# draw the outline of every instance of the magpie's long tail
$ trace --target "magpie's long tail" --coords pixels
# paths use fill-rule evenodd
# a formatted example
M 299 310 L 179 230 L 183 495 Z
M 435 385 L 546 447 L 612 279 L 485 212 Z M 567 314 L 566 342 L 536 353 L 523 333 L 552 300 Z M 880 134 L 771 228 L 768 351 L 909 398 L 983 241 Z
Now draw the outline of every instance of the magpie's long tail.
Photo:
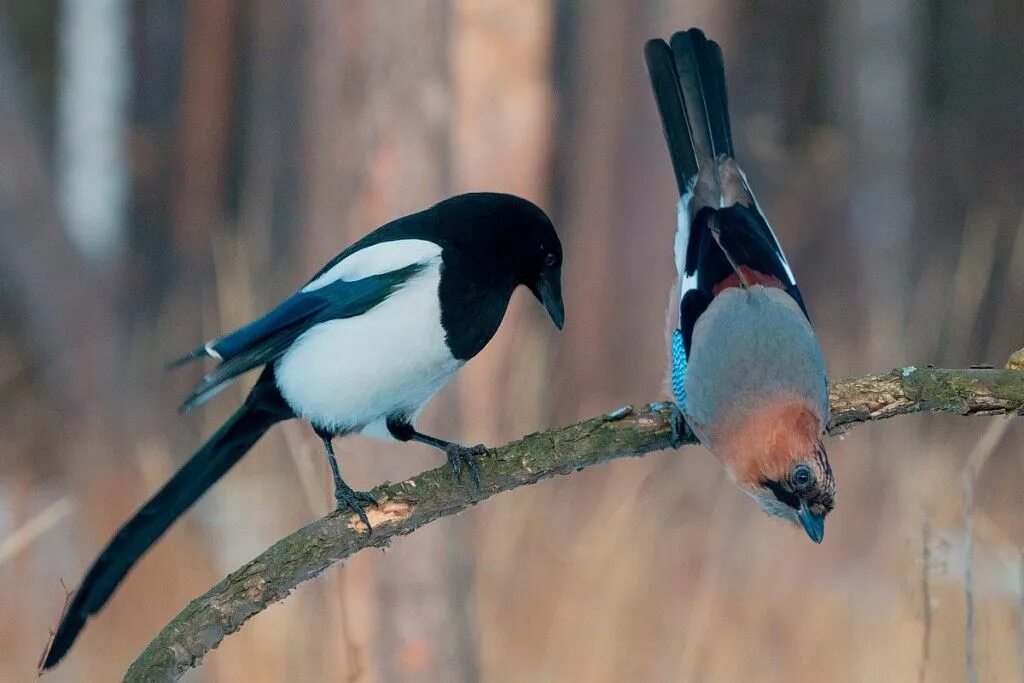
M 649 40 L 645 47 L 645 57 L 681 197 L 689 192 L 698 173 L 720 155 L 733 156 L 733 151 L 722 52 L 718 44 L 707 39 L 701 30 L 693 28 L 673 35 L 668 44 L 662 39 Z
M 43 668 L 50 668 L 59 662 L 73 644 L 89 617 L 100 610 L 135 563 L 192 504 L 246 454 L 272 425 L 291 416 L 272 381 L 272 374 L 268 369 L 260 379 L 243 405 L 141 509 L 120 529 L 95 561 L 78 588 L 58 627 L 43 663 Z

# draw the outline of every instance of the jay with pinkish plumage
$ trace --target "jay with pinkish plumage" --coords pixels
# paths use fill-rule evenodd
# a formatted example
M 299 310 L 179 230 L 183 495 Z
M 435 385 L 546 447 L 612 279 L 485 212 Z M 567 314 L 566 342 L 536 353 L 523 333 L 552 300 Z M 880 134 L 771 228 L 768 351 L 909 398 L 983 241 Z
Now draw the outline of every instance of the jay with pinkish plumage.
M 771 515 L 801 526 L 815 543 L 823 541 L 825 516 L 833 509 L 837 489 L 822 440 L 829 418 L 827 378 L 822 354 L 789 263 L 734 157 L 721 48 L 696 28 L 675 34 L 668 43 L 659 39 L 647 42 L 645 55 L 680 194 L 674 252 L 678 276 L 670 305 L 670 358 L 672 390 L 683 417 L 695 436 L 721 461 L 738 486 Z

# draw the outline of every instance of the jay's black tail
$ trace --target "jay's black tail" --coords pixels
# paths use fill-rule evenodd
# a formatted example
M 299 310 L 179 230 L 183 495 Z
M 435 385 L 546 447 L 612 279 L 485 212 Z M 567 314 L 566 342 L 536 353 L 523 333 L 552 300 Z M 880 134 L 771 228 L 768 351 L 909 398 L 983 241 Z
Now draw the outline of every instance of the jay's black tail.
M 140 510 L 120 529 L 96 560 L 82 581 L 60 623 L 43 663 L 43 668 L 50 668 L 60 661 L 70 648 L 90 616 L 100 610 L 135 563 L 191 505 L 245 455 L 272 425 L 292 415 L 274 385 L 272 371 L 267 370 L 257 383 L 244 404 Z
M 766 285 L 784 289 L 806 313 L 802 299 L 782 249 L 734 158 L 723 56 L 718 44 L 707 39 L 701 30 L 694 28 L 674 34 L 668 43 L 660 39 L 649 40 L 645 46 L 645 56 L 680 196 L 674 251 L 678 275 L 669 311 L 673 368 L 683 367 L 689 354 L 694 324 L 718 293 L 733 286 Z M 674 369 L 673 386 L 682 383 Z
M 669 44 L 661 39 L 649 40 L 645 47 L 645 56 L 681 197 L 688 192 L 699 170 L 721 155 L 733 156 L 733 151 L 722 52 L 718 44 L 707 39 L 701 30 L 693 28 L 673 35 Z

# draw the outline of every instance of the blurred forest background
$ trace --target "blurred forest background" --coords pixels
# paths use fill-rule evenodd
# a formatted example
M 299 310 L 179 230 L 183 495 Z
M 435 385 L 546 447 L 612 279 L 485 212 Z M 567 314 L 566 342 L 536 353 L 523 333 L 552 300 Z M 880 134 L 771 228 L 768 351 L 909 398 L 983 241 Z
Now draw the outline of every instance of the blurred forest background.
M 470 443 L 500 443 L 530 431 L 664 396 L 664 313 L 672 270 L 675 187 L 641 56 L 644 40 L 697 24 L 724 45 L 737 151 L 795 267 L 834 376 L 916 365 L 1002 364 L 1024 341 L 1024 11 L 1019 0 L 780 0 L 710 0 L 586 3 L 563 0 L 192 0 L 0 0 L 0 681 L 29 680 L 65 597 L 109 536 L 229 413 L 246 388 L 236 387 L 199 413 L 181 418 L 175 408 L 200 371 L 163 372 L 164 361 L 274 305 L 345 245 L 382 222 L 463 190 L 520 192 L 550 210 L 566 246 L 567 329 L 558 335 L 527 295 L 518 295 L 498 337 L 425 414 L 429 432 Z M 981 681 L 1022 676 L 1023 425 L 1000 419 L 917 416 L 864 426 L 829 444 L 841 495 L 822 547 L 761 515 L 698 447 L 630 459 L 513 492 L 327 572 L 229 637 L 188 681 L 962 680 L 970 649 Z M 297 423 L 276 429 L 148 554 L 49 681 L 114 681 L 163 624 L 195 596 L 276 539 L 328 511 L 333 501 L 326 463 L 310 429 Z M 338 444 L 355 487 L 403 478 L 440 462 L 430 449 L 350 439 Z M 964 468 L 977 471 L 974 552 L 975 636 L 969 649 L 965 636 Z

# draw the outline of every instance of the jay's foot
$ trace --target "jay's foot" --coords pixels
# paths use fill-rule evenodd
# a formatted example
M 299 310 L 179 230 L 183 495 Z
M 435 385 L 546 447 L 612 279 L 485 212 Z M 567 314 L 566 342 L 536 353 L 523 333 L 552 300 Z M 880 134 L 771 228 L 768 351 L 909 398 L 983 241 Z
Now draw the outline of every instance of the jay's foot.
M 669 404 L 671 407 L 671 433 L 670 442 L 672 447 L 677 449 L 686 444 L 691 438 L 695 439 L 696 437 L 687 423 L 683 414 L 678 405 L 673 402 Z

